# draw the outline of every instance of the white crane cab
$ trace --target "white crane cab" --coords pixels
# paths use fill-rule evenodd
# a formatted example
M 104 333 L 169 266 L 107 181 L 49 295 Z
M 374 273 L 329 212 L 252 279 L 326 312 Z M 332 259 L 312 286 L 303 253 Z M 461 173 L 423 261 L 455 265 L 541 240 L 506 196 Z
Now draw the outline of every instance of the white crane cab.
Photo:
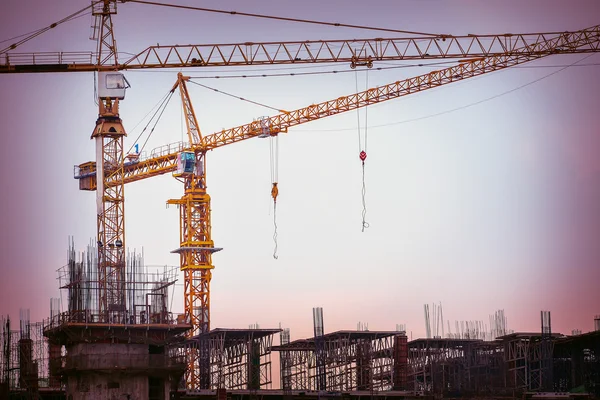
M 125 90 L 131 86 L 122 73 L 114 71 L 102 71 L 98 73 L 98 98 L 107 98 L 123 100 L 125 96 Z

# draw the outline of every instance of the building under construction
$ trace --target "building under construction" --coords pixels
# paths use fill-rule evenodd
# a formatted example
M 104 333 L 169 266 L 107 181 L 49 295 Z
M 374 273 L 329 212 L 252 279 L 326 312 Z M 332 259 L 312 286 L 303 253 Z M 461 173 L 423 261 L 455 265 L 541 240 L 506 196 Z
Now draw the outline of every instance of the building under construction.
M 119 393 L 135 398 L 164 399 L 176 396 L 183 398 L 219 398 L 270 397 L 285 398 L 331 396 L 408 398 L 427 395 L 448 397 L 519 396 L 529 393 L 560 393 L 564 396 L 599 396 L 600 387 L 600 330 L 568 336 L 553 333 L 517 332 L 499 337 L 492 341 L 460 338 L 422 338 L 409 341 L 403 331 L 338 331 L 290 341 L 288 329 L 216 329 L 196 337 L 184 339 L 186 325 L 169 319 L 161 322 L 91 323 L 71 321 L 67 312 L 55 314 L 53 319 L 43 323 L 31 323 L 23 312 L 18 329 L 13 329 L 8 318 L 2 324 L 1 398 L 87 398 L 108 398 Z M 193 351 L 208 357 L 196 357 L 195 371 L 206 386 L 195 390 L 187 389 L 183 378 L 189 368 L 189 354 Z M 279 352 L 279 388 L 273 383 L 271 351 Z M 273 344 L 275 334 L 280 336 L 280 345 Z
M 314 336 L 291 341 L 289 329 L 261 329 L 257 326 L 246 329 L 216 328 L 194 336 L 185 315 L 173 315 L 169 308 L 169 292 L 176 280 L 176 268 L 162 267 L 156 270 L 145 266 L 141 254 L 129 253 L 123 268 L 110 278 L 112 294 L 107 298 L 106 278 L 101 275 L 93 244 L 78 254 L 70 244 L 67 265 L 58 270 L 60 284 L 67 299 L 66 311 L 62 311 L 59 299 L 50 300 L 50 318 L 42 322 L 32 323 L 26 310 L 22 312 L 18 327 L 8 319 L 2 319 L 0 371 L 0 398 L 98 399 L 115 398 L 143 399 L 194 398 L 217 398 L 221 400 L 266 397 L 288 398 L 325 396 L 407 398 L 426 395 L 449 397 L 496 396 L 520 396 L 525 393 L 560 392 L 567 396 L 579 393 L 598 396 L 600 392 L 600 316 L 595 319 L 596 332 L 566 336 L 551 331 L 550 312 L 542 312 L 541 332 L 508 332 L 503 322 L 492 336 L 479 330 L 480 323 L 466 323 L 454 333 L 448 332 L 446 337 L 438 336 L 438 327 L 444 325 L 441 315 L 432 336 L 409 341 L 404 331 L 343 330 L 325 333 L 322 308 L 313 309 Z M 271 353 L 278 352 L 279 371 L 273 371 Z M 200 382 L 197 387 L 190 387 L 190 381 Z M 274 343 L 279 334 L 279 345 Z

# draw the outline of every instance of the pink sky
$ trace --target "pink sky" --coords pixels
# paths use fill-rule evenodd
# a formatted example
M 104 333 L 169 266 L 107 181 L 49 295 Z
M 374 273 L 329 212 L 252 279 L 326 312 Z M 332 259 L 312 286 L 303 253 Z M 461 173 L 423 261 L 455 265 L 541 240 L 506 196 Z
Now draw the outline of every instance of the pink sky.
M 354 329 L 358 321 L 368 322 L 371 329 L 388 330 L 403 322 L 415 336 L 424 336 L 423 303 L 442 302 L 446 320 L 486 320 L 496 309 L 505 309 L 511 330 L 538 331 L 540 310 L 552 311 L 553 331 L 592 330 L 594 314 L 600 314 L 600 185 L 599 55 L 595 54 L 572 67 L 516 91 L 472 107 L 408 123 L 400 122 L 468 105 L 527 84 L 585 56 L 555 56 L 532 64 L 534 68 L 518 68 L 373 107 L 367 112 L 370 128 L 367 182 L 368 231 L 360 233 L 360 169 L 357 154 L 356 113 L 300 126 L 280 140 L 279 261 L 272 260 L 272 221 L 267 142 L 243 143 L 208 154 L 208 179 L 213 211 L 213 239 L 226 250 L 215 255 L 212 291 L 213 327 L 244 327 L 257 322 L 263 327 L 290 326 L 293 338 L 312 335 L 312 306 L 324 306 L 325 330 Z M 58 296 L 55 270 L 65 264 L 68 235 L 75 236 L 76 245 L 82 249 L 95 234 L 94 195 L 78 191 L 72 166 L 94 158 L 94 144 L 89 138 L 98 112 L 93 101 L 92 74 L 0 75 L 0 119 L 3 123 L 0 169 L 2 187 L 0 313 L 18 319 L 18 308 L 29 308 L 34 321 L 48 316 L 49 298 Z M 301 2 L 205 1 L 203 7 L 420 31 L 459 34 L 577 30 L 599 24 L 600 3 L 592 0 L 573 3 L 561 1 L 492 1 L 320 2 L 308 0 Z M 114 23 L 120 52 L 135 52 L 155 43 L 216 43 L 394 36 L 387 33 L 315 26 L 157 8 L 121 3 Z M 165 200 L 181 196 L 181 188 L 169 175 L 126 187 L 127 243 L 130 248 L 144 248 L 147 265 L 177 265 L 178 259 L 168 252 L 178 246 L 177 210 L 165 208 Z M 256 80 L 206 79 L 200 83 L 287 110 L 357 91 L 354 74 Z M 84 1 L 7 0 L 0 14 L 0 41 L 41 28 L 88 4 Z M 195 88 L 192 96 L 203 132 L 208 133 L 247 122 L 273 112 Z M 121 107 L 125 127 L 130 131 L 172 86 L 177 71 L 127 72 L 132 87 Z M 88 40 L 89 15 L 54 29 L 24 45 L 16 51 L 93 51 L 94 43 Z M 181 139 L 180 110 L 175 103 L 149 142 L 150 148 Z M 422 66 L 397 70 L 368 72 L 372 86 L 424 73 Z M 193 76 L 215 76 L 226 70 L 185 71 Z M 310 71 L 348 69 L 343 65 L 313 67 Z M 361 71 L 357 79 L 364 87 L 365 77 Z M 130 145 L 140 130 L 129 134 Z

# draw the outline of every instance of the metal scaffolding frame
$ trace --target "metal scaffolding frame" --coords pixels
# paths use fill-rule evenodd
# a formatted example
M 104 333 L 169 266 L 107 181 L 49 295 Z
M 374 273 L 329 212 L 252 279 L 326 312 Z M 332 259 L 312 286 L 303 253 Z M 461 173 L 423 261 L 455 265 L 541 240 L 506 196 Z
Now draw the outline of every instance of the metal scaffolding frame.
M 475 342 L 465 347 L 467 362 L 467 371 L 466 380 L 462 386 L 463 391 L 467 391 L 477 394 L 486 394 L 502 392 L 505 387 L 504 368 L 504 347 L 500 341 Z
M 468 352 L 475 344 L 483 342 L 477 339 L 465 339 L 435 338 L 433 339 L 417 339 L 408 343 L 408 362 L 409 366 L 408 379 L 409 388 L 415 391 L 436 393 L 461 391 L 467 378 L 468 368 Z
M 553 343 L 563 335 L 558 334 L 546 333 L 543 338 L 540 333 L 517 332 L 512 334 L 507 335 L 497 338 L 503 342 L 505 358 L 504 358 L 506 373 L 506 387 L 519 391 L 529 390 L 532 391 L 539 391 L 544 390 L 544 381 L 547 380 L 548 368 L 545 367 L 544 361 L 551 357 Z
M 271 348 L 280 353 L 280 358 L 285 366 L 281 371 L 282 375 L 282 381 L 289 385 L 290 390 L 302 390 L 315 391 L 324 390 L 329 392 L 364 391 L 389 391 L 396 387 L 394 380 L 398 377 L 402 377 L 402 368 L 398 368 L 397 363 L 403 359 L 397 356 L 406 348 L 401 345 L 402 339 L 398 343 L 398 338 L 406 338 L 404 332 L 386 331 L 338 331 L 323 335 L 318 338 L 323 344 L 323 355 L 325 371 L 325 385 L 323 390 L 319 384 L 319 371 L 317 359 L 317 344 L 315 338 L 297 340 Z M 395 354 L 399 359 L 395 360 Z
M 555 391 L 560 391 L 564 392 L 574 390 L 583 390 L 600 398 L 600 330 L 592 332 L 564 338 L 556 341 L 554 347 L 554 372 L 553 379 Z
M 409 343 L 409 389 L 419 392 L 442 394 L 477 393 L 481 394 L 548 390 L 553 389 L 552 377 L 553 345 L 563 335 L 551 334 L 548 329 L 543 337 L 540 333 L 514 333 L 502 336 L 493 341 L 485 341 L 477 339 L 459 339 L 443 338 L 414 340 Z
M 204 387 L 199 389 L 216 389 L 239 390 L 246 389 L 251 390 L 270 389 L 272 385 L 272 379 L 271 348 L 273 344 L 273 335 L 282 331 L 281 329 L 222 329 L 218 328 L 186 340 L 180 347 L 185 353 L 191 349 L 205 349 L 209 356 L 209 369 L 199 367 L 199 374 L 206 377 L 202 381 L 208 383 L 208 387 Z
M 49 366 L 49 354 L 48 341 L 43 334 L 43 326 L 42 322 L 30 323 L 29 318 L 29 310 L 21 310 L 19 330 L 12 330 L 10 318 L 2 318 L 0 332 L 0 347 L 3 351 L 0 355 L 0 388 L 11 391 L 20 390 L 35 394 L 41 388 L 56 387 L 56 383 L 52 381 Z

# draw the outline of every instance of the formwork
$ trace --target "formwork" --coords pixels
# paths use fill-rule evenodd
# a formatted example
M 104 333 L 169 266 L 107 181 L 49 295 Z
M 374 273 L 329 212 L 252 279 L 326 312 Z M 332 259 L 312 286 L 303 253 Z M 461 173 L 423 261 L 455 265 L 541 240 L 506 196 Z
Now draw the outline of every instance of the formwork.
M 320 386 L 319 372 L 317 356 L 317 344 L 315 338 L 295 340 L 272 348 L 280 353 L 280 364 L 285 366 L 281 371 L 281 380 L 285 385 L 285 390 L 300 391 L 317 391 L 338 392 L 365 391 L 369 392 L 399 390 L 404 389 L 406 373 L 406 337 L 403 332 L 387 331 L 338 331 L 318 337 L 323 345 L 323 355 L 325 371 L 324 388 Z

